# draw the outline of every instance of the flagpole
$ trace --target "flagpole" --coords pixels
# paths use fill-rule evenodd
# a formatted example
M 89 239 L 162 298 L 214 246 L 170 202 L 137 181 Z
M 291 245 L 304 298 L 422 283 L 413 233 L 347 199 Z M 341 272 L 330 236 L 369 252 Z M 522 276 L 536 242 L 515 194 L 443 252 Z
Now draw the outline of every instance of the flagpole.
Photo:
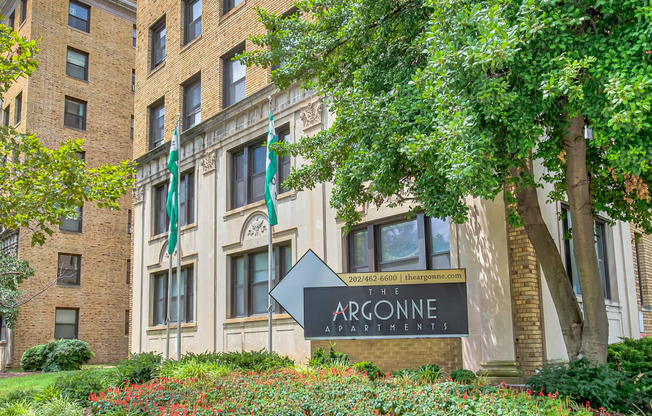
M 165 355 L 165 359 L 168 360 L 169 358 L 170 329 L 171 313 L 171 297 L 172 277 L 172 254 L 169 257 L 168 282 L 167 280 L 167 294 L 166 317 L 166 336 Z
M 272 346 L 272 319 L 273 309 L 272 298 L 270 294 L 272 287 L 273 278 L 272 263 L 273 256 L 272 237 L 272 226 L 269 213 L 268 211 L 268 223 L 269 227 L 268 234 L 268 352 L 270 353 L 273 351 Z M 272 101 L 271 96 L 268 96 L 270 116 L 272 111 Z M 270 146 L 269 139 L 267 145 L 268 155 L 269 159 L 269 144 Z M 269 131 L 268 136 L 269 138 Z
M 177 136 L 178 142 L 177 144 L 179 157 L 177 163 L 177 196 L 176 200 L 177 210 L 177 275 L 177 337 L 176 341 L 177 353 L 177 361 L 181 360 L 181 243 L 179 205 L 180 198 L 179 194 L 181 190 L 180 185 L 181 172 L 180 168 L 181 164 L 181 158 L 180 121 L 180 112 L 177 115 Z

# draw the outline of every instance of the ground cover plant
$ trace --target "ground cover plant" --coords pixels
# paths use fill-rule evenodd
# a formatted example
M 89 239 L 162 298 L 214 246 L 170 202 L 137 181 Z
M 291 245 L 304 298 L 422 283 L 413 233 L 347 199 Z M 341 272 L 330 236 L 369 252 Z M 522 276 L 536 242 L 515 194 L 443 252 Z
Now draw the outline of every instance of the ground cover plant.
M 401 378 L 388 378 L 372 381 L 364 374 L 353 369 L 322 368 L 314 370 L 281 369 L 263 372 L 236 371 L 219 378 L 205 377 L 180 379 L 162 378 L 143 384 L 110 389 L 97 395 L 91 394 L 95 414 L 158 415 L 293 415 L 297 414 L 314 415 L 490 415 L 503 414 L 526 415 L 591 415 L 587 409 L 572 410 L 570 401 L 553 395 L 543 396 L 521 393 L 498 387 L 470 387 L 452 382 L 426 383 L 413 383 Z

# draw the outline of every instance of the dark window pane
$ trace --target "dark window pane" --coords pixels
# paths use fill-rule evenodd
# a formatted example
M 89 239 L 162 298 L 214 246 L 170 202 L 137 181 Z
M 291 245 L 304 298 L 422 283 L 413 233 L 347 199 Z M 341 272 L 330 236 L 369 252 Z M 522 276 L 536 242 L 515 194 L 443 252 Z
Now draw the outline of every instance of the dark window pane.
M 224 76 L 225 91 L 226 95 L 224 102 L 224 108 L 231 105 L 241 100 L 245 97 L 245 83 L 246 67 L 237 60 L 234 60 L 230 57 L 225 59 L 224 64 L 225 67 Z M 240 53 L 243 51 L 239 51 L 236 53 Z
M 70 339 L 77 338 L 78 318 L 78 309 L 63 309 L 57 308 L 55 311 L 55 332 L 54 337 L 58 339 L 65 338 Z
M 150 107 L 150 150 L 158 146 L 164 142 L 164 128 L 165 108 L 163 104 L 161 104 Z
M 82 80 L 87 80 L 87 70 L 88 54 L 68 49 L 67 53 L 67 57 L 66 74 L 74 78 Z
M 184 130 L 192 127 L 201 121 L 201 81 L 198 80 L 184 88 Z
M 154 235 L 162 234 L 167 232 L 169 227 L 169 220 L 166 209 L 167 202 L 168 184 L 164 184 L 154 188 Z
M 80 285 L 80 270 L 81 256 L 79 255 L 59 254 L 58 258 L 57 281 L 58 284 L 69 285 Z
M 180 225 L 183 226 L 194 223 L 194 172 L 189 172 L 182 175 L 181 179 L 179 195 L 179 217 Z
M 21 122 L 22 118 L 22 92 L 16 96 L 15 103 L 15 124 L 17 124 Z
M 64 125 L 68 127 L 76 128 L 82 130 L 86 130 L 86 103 L 82 101 L 75 100 L 70 98 L 65 98 L 65 106 Z
M 79 2 L 74 1 L 70 1 L 69 8 L 69 15 L 68 26 L 87 32 L 89 32 L 90 6 Z
M 356 231 L 351 233 L 351 269 L 355 272 L 365 272 L 369 271 L 368 264 L 368 232 L 365 228 L 365 230 Z
M 186 33 L 185 42 L 187 43 L 191 41 L 201 34 L 202 27 L 201 26 L 202 4 L 202 0 L 195 0 L 193 1 L 188 1 L 186 4 L 186 10 L 185 14 L 186 24 Z
M 60 230 L 68 231 L 73 232 L 82 232 L 82 227 L 83 207 L 79 207 L 75 209 L 75 215 L 73 216 L 62 218 L 61 221 Z
M 417 224 L 417 220 L 413 220 L 396 224 L 388 225 L 379 227 L 380 241 L 380 270 L 402 270 L 409 266 L 413 267 L 419 264 L 419 250 Z M 397 262 L 393 266 L 388 263 Z M 387 262 L 387 266 L 382 266 Z
M 151 32 L 152 45 L 151 50 L 152 55 L 151 58 L 151 69 L 153 69 L 158 65 L 165 61 L 166 32 L 165 20 L 163 20 L 152 27 Z

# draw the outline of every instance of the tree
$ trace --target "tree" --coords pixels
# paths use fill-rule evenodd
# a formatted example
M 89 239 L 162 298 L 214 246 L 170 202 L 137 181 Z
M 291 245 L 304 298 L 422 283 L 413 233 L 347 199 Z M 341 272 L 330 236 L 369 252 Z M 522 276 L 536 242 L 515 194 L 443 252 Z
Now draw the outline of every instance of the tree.
M 26 261 L 21 261 L 13 256 L 0 253 L 0 315 L 11 329 L 14 326 L 18 313 L 19 306 L 33 297 L 27 297 L 25 291 L 19 289 L 19 284 L 24 280 L 34 275 L 34 270 L 30 267 Z
M 18 133 L 13 127 L 3 126 L 0 130 L 0 226 L 9 229 L 25 228 L 32 231 L 32 244 L 44 244 L 47 235 L 52 235 L 52 227 L 61 225 L 61 219 L 75 217 L 77 209 L 85 202 L 95 203 L 100 207 L 119 209 L 118 201 L 133 184 L 134 171 L 131 162 L 125 161 L 115 166 L 106 165 L 88 170 L 84 161 L 77 156 L 82 149 L 83 140 L 66 141 L 56 149 L 45 148 L 34 133 Z M 0 93 L 4 94 L 18 77 L 28 77 L 38 66 L 35 55 L 38 51 L 35 41 L 24 40 L 9 28 L 0 24 Z
M 594 215 L 603 211 L 612 219 L 626 221 L 652 232 L 649 186 L 652 182 L 652 6 L 638 0 L 352 0 L 304 0 L 297 3 L 298 12 L 286 18 L 260 9 L 258 14 L 268 33 L 250 37 L 262 49 L 246 53 L 241 58 L 248 65 L 284 64 L 272 73 L 272 80 L 282 89 L 299 80 L 328 99 L 330 109 L 337 117 L 331 128 L 291 145 L 277 144 L 278 151 L 302 156 L 311 163 L 294 170 L 285 184 L 295 189 L 310 188 L 323 181 L 334 182 L 331 203 L 349 226 L 361 219 L 355 207 L 365 203 L 393 205 L 407 203 L 433 217 L 449 217 L 458 224 L 466 219 L 465 196 L 492 199 L 503 193 L 508 209 L 508 220 L 515 225 L 523 225 L 535 249 L 554 300 L 569 358 L 584 356 L 596 363 L 606 362 L 608 324 L 594 243 Z M 554 187 L 545 197 L 549 201 L 567 201 L 572 225 L 574 252 L 584 302 L 582 315 L 558 250 L 542 217 L 537 196 L 546 182 Z M 543 166 L 543 173 L 535 174 L 535 166 Z

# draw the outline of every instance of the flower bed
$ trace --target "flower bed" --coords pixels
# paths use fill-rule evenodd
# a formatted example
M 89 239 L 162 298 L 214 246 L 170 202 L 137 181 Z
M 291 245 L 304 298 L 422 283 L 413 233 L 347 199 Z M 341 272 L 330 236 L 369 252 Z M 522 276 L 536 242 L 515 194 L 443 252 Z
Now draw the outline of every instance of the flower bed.
M 421 384 L 394 377 L 371 382 L 365 374 L 352 370 L 323 369 L 318 371 L 302 371 L 283 369 L 269 372 L 234 372 L 219 378 L 206 377 L 182 379 L 162 378 L 139 385 L 127 385 L 123 388 L 114 388 L 90 397 L 95 414 L 117 414 L 174 416 L 191 415 L 359 415 L 515 415 L 586 415 L 592 414 L 582 409 L 573 411 L 568 400 L 549 396 L 541 396 L 515 392 L 505 388 L 467 386 L 449 382 Z

